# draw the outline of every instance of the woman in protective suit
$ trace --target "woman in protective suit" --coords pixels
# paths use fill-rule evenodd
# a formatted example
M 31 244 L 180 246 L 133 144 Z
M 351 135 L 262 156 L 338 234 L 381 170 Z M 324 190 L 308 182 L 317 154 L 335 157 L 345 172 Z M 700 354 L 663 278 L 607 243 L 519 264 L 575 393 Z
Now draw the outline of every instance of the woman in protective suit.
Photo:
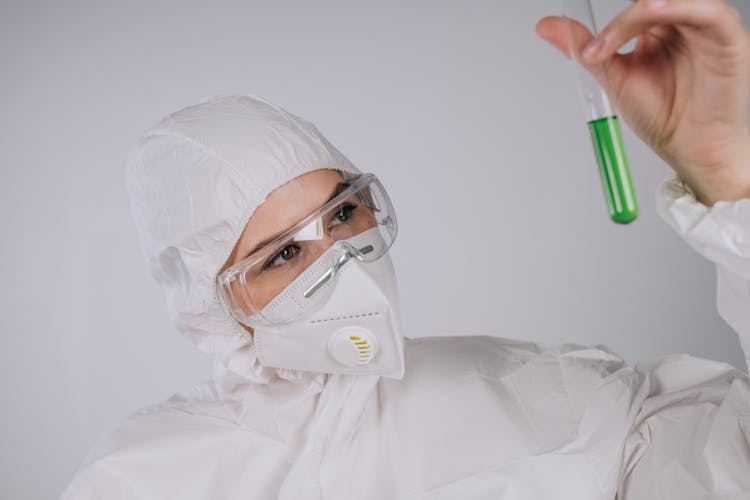
M 720 363 L 678 355 L 633 367 L 603 349 L 574 345 L 551 347 L 487 337 L 427 338 L 403 341 L 394 272 L 387 253 L 397 234 L 396 213 L 383 186 L 374 175 L 360 173 L 312 124 L 256 97 L 227 95 L 173 113 L 142 136 L 129 159 L 128 182 L 134 217 L 151 273 L 165 289 L 170 314 L 178 329 L 214 359 L 214 380 L 128 417 L 98 443 L 64 494 L 63 499 L 457 499 L 585 499 L 750 498 L 750 388 L 746 374 Z M 633 128 L 677 173 L 659 188 L 660 215 L 694 248 L 717 265 L 719 311 L 740 336 L 747 358 L 750 353 L 750 135 L 747 130 L 750 95 L 750 39 L 733 11 L 722 2 L 705 0 L 640 1 L 616 18 L 585 51 L 590 68 L 608 64 L 610 97 Z M 566 53 L 570 51 L 566 20 L 549 17 L 538 24 L 539 34 Z M 614 51 L 632 36 L 639 36 L 637 50 L 625 56 Z

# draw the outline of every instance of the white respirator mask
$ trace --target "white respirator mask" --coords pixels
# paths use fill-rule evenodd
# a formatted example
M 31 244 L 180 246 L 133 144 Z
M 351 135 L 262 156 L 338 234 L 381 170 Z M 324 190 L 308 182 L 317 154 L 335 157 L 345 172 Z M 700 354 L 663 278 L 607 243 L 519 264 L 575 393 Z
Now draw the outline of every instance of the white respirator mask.
M 364 174 L 342 184 L 341 192 L 322 207 L 264 247 L 217 276 L 217 289 L 222 302 L 237 321 L 253 328 L 256 353 L 263 366 L 323 373 L 371 374 L 400 378 L 404 371 L 403 347 L 395 272 L 387 252 L 396 235 L 396 220 L 387 194 L 373 174 Z
M 257 355 L 264 366 L 328 373 L 364 373 L 400 377 L 403 373 L 403 341 L 399 321 L 395 275 L 390 258 L 385 255 L 373 262 L 363 263 L 351 258 L 337 271 L 338 275 L 327 301 L 315 311 L 287 324 L 278 326 L 255 326 L 254 338 Z M 297 307 L 305 288 L 294 283 L 267 307 L 272 308 Z M 341 248 L 331 248 L 330 252 L 337 253 Z

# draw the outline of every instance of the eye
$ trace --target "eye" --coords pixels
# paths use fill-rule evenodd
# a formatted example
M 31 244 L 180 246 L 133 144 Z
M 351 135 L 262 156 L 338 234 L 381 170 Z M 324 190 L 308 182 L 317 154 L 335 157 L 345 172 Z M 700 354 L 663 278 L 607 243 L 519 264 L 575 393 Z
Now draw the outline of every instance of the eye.
M 289 244 L 283 248 L 275 255 L 264 264 L 263 269 L 267 269 L 280 266 L 287 262 L 291 260 L 299 253 L 300 249 L 298 245 L 293 244 Z
M 331 227 L 341 224 L 350 220 L 357 206 L 350 203 L 348 203 L 341 206 L 335 213 L 329 225 Z

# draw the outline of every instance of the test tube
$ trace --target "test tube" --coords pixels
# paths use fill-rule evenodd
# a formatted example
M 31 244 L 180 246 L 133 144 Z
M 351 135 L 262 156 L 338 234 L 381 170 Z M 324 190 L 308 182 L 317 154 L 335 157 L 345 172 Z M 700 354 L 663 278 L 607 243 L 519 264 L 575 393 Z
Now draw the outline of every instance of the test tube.
M 635 220 L 638 214 L 638 205 L 622 137 L 618 116 L 614 111 L 604 90 L 594 76 L 579 62 L 582 55 L 571 48 L 571 58 L 574 62 L 584 105 L 586 119 L 600 176 L 606 204 L 611 220 L 616 223 L 627 224 Z M 563 15 L 579 23 L 595 37 L 598 33 L 591 0 L 563 0 Z M 580 46 L 584 31 L 571 28 L 571 47 Z

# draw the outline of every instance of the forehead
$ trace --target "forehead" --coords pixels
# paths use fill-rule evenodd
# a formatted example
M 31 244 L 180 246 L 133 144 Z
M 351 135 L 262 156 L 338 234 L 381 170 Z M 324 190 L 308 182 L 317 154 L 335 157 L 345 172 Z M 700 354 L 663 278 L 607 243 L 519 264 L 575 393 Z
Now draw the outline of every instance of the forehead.
M 292 226 L 325 204 L 342 180 L 341 174 L 337 170 L 325 169 L 306 173 L 295 178 L 271 192 L 264 202 L 258 206 L 248 222 L 236 246 L 236 254 L 238 258 L 242 258 L 260 242 L 270 239 Z

